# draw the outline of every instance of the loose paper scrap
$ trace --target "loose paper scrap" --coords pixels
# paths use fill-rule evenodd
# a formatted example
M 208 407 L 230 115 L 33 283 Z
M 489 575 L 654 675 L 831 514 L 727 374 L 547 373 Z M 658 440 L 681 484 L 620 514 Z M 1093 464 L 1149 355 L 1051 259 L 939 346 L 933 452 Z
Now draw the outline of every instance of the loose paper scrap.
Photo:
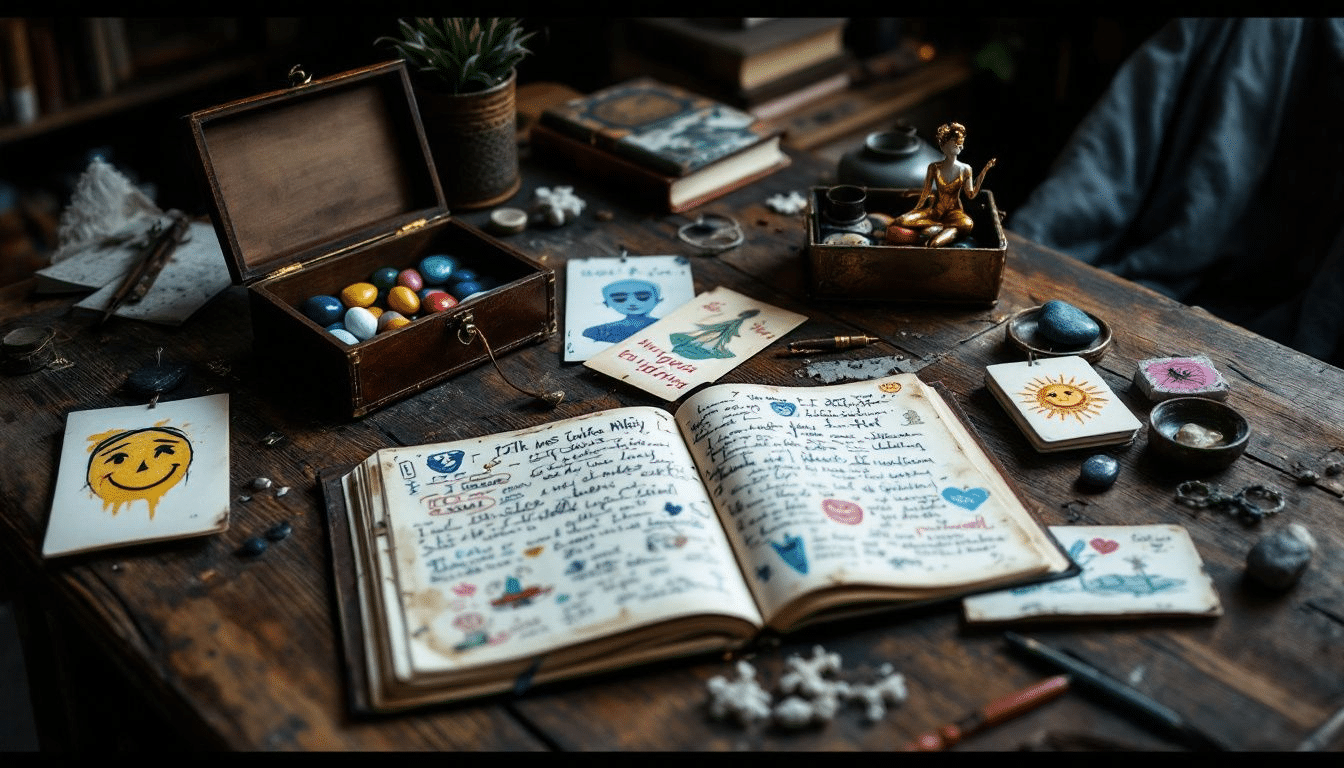
M 71 412 L 67 418 L 55 491 L 43 549 L 44 558 L 114 546 L 216 533 L 227 529 L 229 514 L 229 439 L 228 394 L 157 403 L 155 407 L 140 405 Z
M 750 298 L 726 288 L 720 287 L 696 297 L 664 318 L 590 358 L 585 365 L 670 401 L 685 395 L 701 384 L 714 381 L 805 321 L 807 317 Z
M 684 256 L 647 256 L 605 257 L 569 260 L 566 267 L 565 362 L 582 361 L 645 328 L 695 297 L 690 260 Z
M 1223 612 L 1217 592 L 1185 527 L 1157 524 L 1132 526 L 1053 526 L 1049 529 L 1082 570 L 1079 576 L 968 597 L 962 602 L 967 622 L 999 622 L 1012 620 L 1093 616 L 1123 618 L 1166 615 L 1219 616 Z

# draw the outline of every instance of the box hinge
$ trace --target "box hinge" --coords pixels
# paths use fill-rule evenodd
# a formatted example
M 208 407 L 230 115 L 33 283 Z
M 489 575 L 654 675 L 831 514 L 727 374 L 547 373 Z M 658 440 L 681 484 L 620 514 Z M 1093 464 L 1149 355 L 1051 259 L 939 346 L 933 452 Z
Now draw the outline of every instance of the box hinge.
M 395 235 L 399 237 L 408 233 L 421 229 L 428 223 L 428 219 L 424 218 L 421 218 L 404 225 L 396 230 Z

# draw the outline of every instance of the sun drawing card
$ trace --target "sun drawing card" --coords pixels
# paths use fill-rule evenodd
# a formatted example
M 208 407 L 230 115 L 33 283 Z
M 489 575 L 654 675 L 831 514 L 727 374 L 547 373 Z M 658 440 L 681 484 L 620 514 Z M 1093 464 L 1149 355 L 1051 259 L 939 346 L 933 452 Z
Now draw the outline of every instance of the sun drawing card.
M 44 558 L 129 544 L 208 534 L 227 530 L 229 513 L 229 440 L 228 397 L 227 393 L 170 402 L 71 412 L 67 418 L 54 497 L 43 548 Z
M 1187 530 L 1177 525 L 1153 524 L 1130 526 L 1052 526 L 1049 530 L 1083 570 L 1078 576 L 967 597 L 962 602 L 968 623 L 1079 617 L 1134 618 L 1159 615 L 1220 616 L 1223 612 L 1219 597 Z
M 1081 356 L 1066 356 L 986 366 L 986 385 L 1037 450 L 1044 452 L 1126 443 L 1136 436 L 1142 424 L 1108 386 L 1098 372 Z

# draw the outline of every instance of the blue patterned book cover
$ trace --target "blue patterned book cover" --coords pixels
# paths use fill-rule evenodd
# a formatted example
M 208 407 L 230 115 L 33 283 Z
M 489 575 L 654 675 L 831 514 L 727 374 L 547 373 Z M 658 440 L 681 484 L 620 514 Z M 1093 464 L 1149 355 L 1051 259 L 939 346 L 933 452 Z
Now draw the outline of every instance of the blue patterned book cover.
M 778 135 L 778 131 L 764 126 L 751 115 L 710 98 L 648 78 L 637 78 L 570 101 L 544 112 L 541 121 L 550 127 L 591 144 L 602 147 L 668 176 L 684 176 Z

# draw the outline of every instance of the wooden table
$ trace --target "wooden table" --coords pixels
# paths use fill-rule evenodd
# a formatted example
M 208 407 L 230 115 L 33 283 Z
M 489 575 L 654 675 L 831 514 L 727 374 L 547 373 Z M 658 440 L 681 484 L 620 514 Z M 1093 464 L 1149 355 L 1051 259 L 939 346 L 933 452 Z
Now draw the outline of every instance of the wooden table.
M 0 536 L 5 560 L 28 602 L 72 626 L 58 644 L 34 622 L 28 651 L 37 658 L 52 647 L 107 652 L 187 744 L 245 750 L 402 749 L 498 750 L 887 750 L 1048 674 L 1009 654 L 999 632 L 964 627 L 957 603 L 814 629 L 759 650 L 753 661 L 768 680 L 779 674 L 784 657 L 821 645 L 842 655 L 846 669 L 890 663 L 907 678 L 909 700 L 874 726 L 848 710 L 826 728 L 796 733 L 744 729 L 707 718 L 706 680 L 732 669 L 721 657 L 677 661 L 498 698 L 389 717 L 359 718 L 349 713 L 333 601 L 327 532 L 316 474 L 326 467 L 352 465 L 379 447 L 472 437 L 608 408 L 658 402 L 578 364 L 562 364 L 559 335 L 501 360 L 509 374 L 568 395 L 554 412 L 539 410 L 506 385 L 488 364 L 357 422 L 332 422 L 280 408 L 269 393 L 279 377 L 253 363 L 245 293 L 231 288 L 179 330 L 115 320 L 100 328 L 67 312 L 73 299 L 36 299 L 20 284 L 0 299 L 0 332 L 19 324 L 52 326 L 62 334 L 58 352 L 74 366 L 5 378 L 0 385 L 0 427 L 9 467 L 0 477 Z M 1225 604 L 1221 619 L 1065 623 L 1032 628 L 1030 635 L 1076 652 L 1183 714 L 1235 750 L 1290 749 L 1344 703 L 1344 484 L 1322 468 L 1344 451 L 1344 372 L 1010 234 L 1007 272 L 998 304 L 990 309 L 825 305 L 808 302 L 800 260 L 801 218 L 771 213 L 763 204 L 770 194 L 827 182 L 830 167 L 799 154 L 790 169 L 701 209 L 735 216 L 746 229 L 746 242 L 731 252 L 693 259 L 696 290 L 723 285 L 810 317 L 789 339 L 861 331 L 881 337 L 877 345 L 808 361 L 762 352 L 724 378 L 781 385 L 814 385 L 808 366 L 832 360 L 901 355 L 903 369 L 949 386 L 983 444 L 998 457 L 1045 525 L 1172 523 L 1187 526 Z M 985 365 L 1021 358 L 1004 343 L 1004 322 L 1016 309 L 1061 297 L 1113 324 L 1116 346 L 1096 365 L 1124 401 L 1141 416 L 1149 407 L 1128 385 L 1138 359 L 1180 353 L 1207 353 L 1231 380 L 1230 404 L 1248 416 L 1254 431 L 1248 452 L 1214 481 L 1233 489 L 1261 482 L 1285 493 L 1287 509 L 1253 530 L 1218 512 L 1197 513 L 1173 501 L 1179 480 L 1145 456 L 1145 438 L 1118 452 L 1122 476 L 1110 491 L 1087 495 L 1074 488 L 1084 454 L 1036 454 L 981 384 Z M 130 371 L 153 361 L 160 346 L 165 358 L 190 363 L 190 378 L 172 397 L 231 393 L 231 481 L 238 496 L 260 475 L 294 490 L 233 503 L 231 528 L 219 535 L 45 562 L 39 557 L 67 411 L 132 403 L 117 388 Z M 624 209 L 609 190 L 526 163 L 523 202 L 536 186 L 571 183 L 589 203 L 580 220 L 563 228 L 523 232 L 511 241 L 559 271 L 568 257 L 683 252 L 674 232 L 688 218 Z M 961 744 L 962 751 L 1075 746 L 1177 750 L 1177 746 L 1086 696 L 1073 693 Z M 1244 556 L 1260 534 L 1292 521 L 1309 527 L 1321 547 L 1302 582 L 1284 595 L 1243 584 Z M 294 534 L 256 559 L 235 556 L 240 543 L 281 521 L 291 521 Z M 287 439 L 268 448 L 261 438 L 275 430 Z M 1317 470 L 1320 480 L 1298 482 L 1303 468 Z M 463 219 L 482 224 L 486 212 L 470 212 Z

